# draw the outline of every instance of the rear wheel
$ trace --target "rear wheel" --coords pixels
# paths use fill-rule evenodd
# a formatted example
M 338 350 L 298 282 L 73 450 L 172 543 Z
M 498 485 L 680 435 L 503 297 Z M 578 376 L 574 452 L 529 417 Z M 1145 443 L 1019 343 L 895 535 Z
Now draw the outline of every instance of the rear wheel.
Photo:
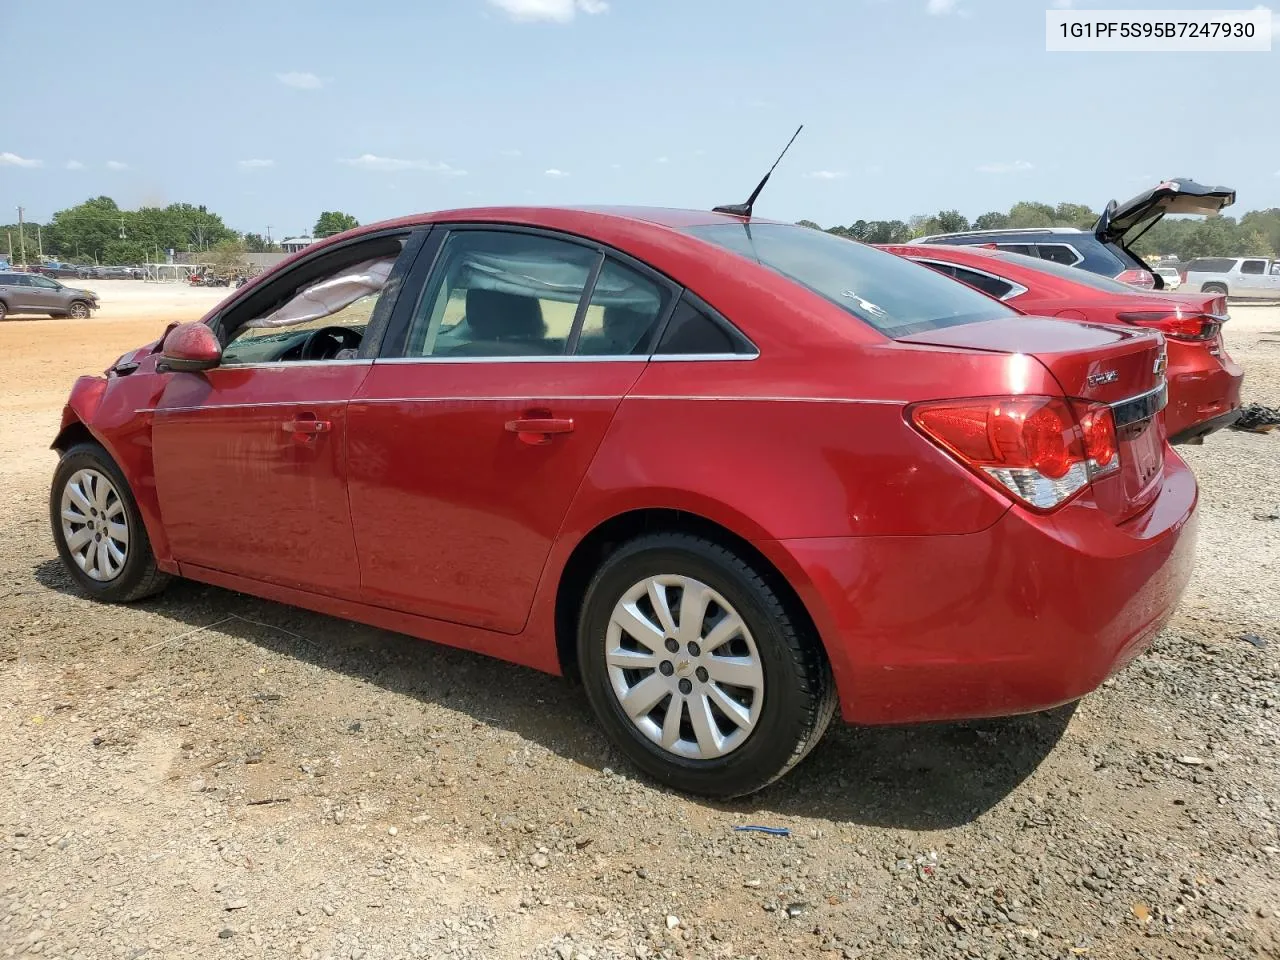
M 1217 283 L 1207 283 L 1202 286 L 1202 292 L 1205 293 L 1226 296 L 1229 290 L 1225 284 Z
M 89 305 L 83 301 L 75 301 L 69 305 L 68 314 L 71 318 L 82 319 L 89 317 L 90 313 Z
M 6 317 L 8 311 L 6 304 L 2 301 L 0 301 L 0 321 L 3 321 Z
M 60 558 L 81 589 L 92 598 L 109 602 L 130 602 L 159 592 L 171 578 L 158 569 L 136 502 L 121 471 L 103 448 L 93 442 L 75 445 L 64 454 L 56 469 L 50 495 L 50 514 L 52 530 Z
M 651 776 L 681 791 L 725 798 L 753 793 L 780 777 L 803 758 L 822 736 L 834 713 L 835 691 L 828 663 L 816 635 L 791 612 L 757 570 L 733 552 L 709 540 L 685 533 L 648 534 L 623 546 L 606 559 L 587 590 L 579 624 L 578 659 L 589 701 L 610 737 L 635 764 Z

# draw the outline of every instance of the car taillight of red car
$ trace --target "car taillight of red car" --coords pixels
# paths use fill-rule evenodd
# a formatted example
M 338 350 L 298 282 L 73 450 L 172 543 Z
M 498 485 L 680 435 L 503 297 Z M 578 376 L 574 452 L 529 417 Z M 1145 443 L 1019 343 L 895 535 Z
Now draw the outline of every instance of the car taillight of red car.
M 1119 469 L 1118 444 L 1112 411 L 1107 405 L 1047 396 L 1011 396 L 928 402 L 912 406 L 909 420 L 918 430 L 985 481 L 1033 509 L 1045 512 L 1056 510 L 1087 487 L 1091 480 Z
M 1151 272 L 1140 269 L 1130 269 L 1118 274 L 1114 279 L 1118 281 L 1138 288 L 1150 290 L 1155 288 L 1155 278 Z
M 1160 330 L 1166 337 L 1176 340 L 1193 342 L 1213 340 L 1217 336 L 1224 318 L 1205 314 L 1184 314 L 1180 312 L 1170 313 L 1166 311 L 1119 312 L 1116 319 L 1123 323 L 1128 323 Z

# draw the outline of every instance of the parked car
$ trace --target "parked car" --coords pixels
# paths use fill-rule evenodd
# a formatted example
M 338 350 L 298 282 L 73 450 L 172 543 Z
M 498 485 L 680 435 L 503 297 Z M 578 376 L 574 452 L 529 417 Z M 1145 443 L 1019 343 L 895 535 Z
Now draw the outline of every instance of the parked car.
M 229 295 L 201 321 L 183 324 L 73 387 L 54 446 L 61 456 L 51 488 L 50 517 L 59 553 L 73 580 L 92 598 L 123 603 L 158 592 L 173 574 L 580 677 L 603 729 L 642 770 L 679 789 L 721 797 L 749 793 L 780 777 L 815 745 L 838 705 L 847 722 L 891 723 L 1031 712 L 1078 699 L 1139 653 L 1170 615 L 1192 571 L 1197 490 L 1193 474 L 1164 440 L 1163 340 L 1158 331 L 1034 319 L 904 258 L 805 227 L 688 210 L 506 208 L 419 215 L 329 237 Z
M 143 271 L 137 267 L 119 266 L 101 266 L 96 268 L 95 278 L 102 279 L 142 279 L 144 275 Z
M 0 321 L 8 315 L 33 314 L 44 314 L 52 317 L 67 316 L 78 318 L 86 318 L 99 307 L 98 296 L 91 291 L 64 286 L 56 280 L 35 273 L 0 272 Z
M 1178 269 L 1173 266 L 1158 265 L 1154 268 L 1153 272 L 1161 278 L 1163 282 L 1163 290 L 1171 292 L 1177 291 L 1182 283 L 1181 275 Z
M 1240 257 L 1236 258 L 1198 258 L 1188 263 L 1183 274 L 1183 282 L 1189 289 L 1241 299 L 1260 300 L 1280 300 L 1280 261 L 1261 257 Z
M 79 267 L 73 264 L 53 263 L 37 264 L 34 269 L 42 276 L 54 278 L 79 277 Z
M 1215 293 L 1180 294 L 1169 291 L 1142 291 L 1112 279 L 1033 258 L 980 247 L 932 246 L 925 251 L 914 245 L 885 247 L 980 289 L 1027 314 L 1156 329 L 1166 338 L 1169 402 L 1164 414 L 1171 443 L 1196 442 L 1240 417 L 1243 371 L 1227 354 L 1220 330 L 1228 318 L 1225 298 Z
M 1214 214 L 1235 202 L 1235 192 L 1232 188 L 1204 186 L 1189 179 L 1167 180 L 1122 204 L 1112 200 L 1090 231 L 1059 227 L 1028 229 L 975 230 L 922 237 L 910 242 L 918 244 L 985 245 L 1072 266 L 1145 289 L 1163 289 L 1163 277 L 1155 273 L 1129 248 L 1133 242 L 1167 214 Z

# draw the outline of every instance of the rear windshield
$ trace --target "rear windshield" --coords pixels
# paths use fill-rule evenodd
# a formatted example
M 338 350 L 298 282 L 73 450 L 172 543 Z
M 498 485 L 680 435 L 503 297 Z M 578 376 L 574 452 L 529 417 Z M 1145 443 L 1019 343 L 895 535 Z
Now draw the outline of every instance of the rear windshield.
M 1186 272 L 1221 273 L 1229 272 L 1234 266 L 1236 262 L 1234 258 L 1197 258 L 1187 265 Z
M 992 253 L 993 258 L 1008 261 L 1021 267 L 1049 274 L 1102 291 L 1131 294 L 1135 292 L 1134 287 L 1116 280 L 1076 267 L 1070 267 L 1054 262 L 997 250 Z
M 769 268 L 811 290 L 888 336 L 899 337 L 944 327 L 1016 315 L 1014 311 L 966 285 L 899 256 L 808 227 L 779 224 L 726 223 L 685 228 L 688 233 Z

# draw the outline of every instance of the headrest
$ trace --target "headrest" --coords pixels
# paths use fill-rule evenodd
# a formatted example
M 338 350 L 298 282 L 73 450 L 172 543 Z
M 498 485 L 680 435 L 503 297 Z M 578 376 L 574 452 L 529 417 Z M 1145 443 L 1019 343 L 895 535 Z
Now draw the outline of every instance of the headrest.
M 489 340 L 496 341 L 517 339 L 534 340 L 544 338 L 546 331 L 540 302 L 534 298 L 504 292 L 481 289 L 469 289 L 466 296 L 466 321 L 476 340 Z

